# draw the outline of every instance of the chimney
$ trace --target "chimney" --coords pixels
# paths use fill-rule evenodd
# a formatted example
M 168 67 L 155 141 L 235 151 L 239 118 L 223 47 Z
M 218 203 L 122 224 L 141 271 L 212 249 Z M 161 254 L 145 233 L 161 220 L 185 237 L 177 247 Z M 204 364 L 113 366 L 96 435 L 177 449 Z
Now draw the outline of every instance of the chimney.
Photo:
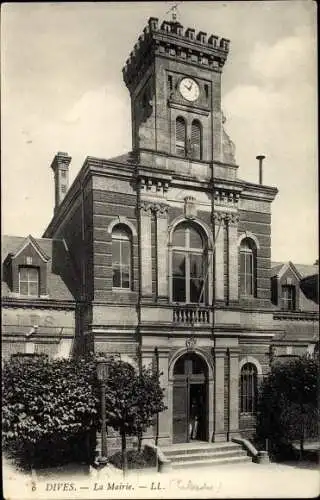
M 69 165 L 71 161 L 71 157 L 67 155 L 69 153 L 58 152 L 55 156 L 51 164 L 51 168 L 52 168 L 54 172 L 55 194 L 55 199 L 54 214 L 57 210 L 65 196 L 68 189 L 69 183 Z
M 265 158 L 265 156 L 263 155 L 259 155 L 255 157 L 259 162 L 259 184 L 262 185 L 263 183 L 263 161 Z

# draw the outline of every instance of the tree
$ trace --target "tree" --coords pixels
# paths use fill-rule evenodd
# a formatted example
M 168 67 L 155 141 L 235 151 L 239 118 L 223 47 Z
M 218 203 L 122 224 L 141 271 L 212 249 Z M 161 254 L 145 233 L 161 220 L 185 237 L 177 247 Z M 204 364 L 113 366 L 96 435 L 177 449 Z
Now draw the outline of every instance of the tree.
M 267 438 L 276 445 L 282 442 L 292 443 L 295 439 L 300 441 L 300 457 L 304 450 L 304 442 L 306 438 L 311 437 L 312 433 L 316 434 L 319 414 L 317 397 L 319 385 L 319 375 L 317 362 L 308 356 L 303 356 L 284 363 L 274 363 L 268 376 L 263 380 L 260 392 L 258 408 L 257 431 L 258 436 L 263 439 Z
M 41 461 L 41 454 L 47 449 L 54 455 L 59 447 L 65 448 L 70 440 L 76 441 L 81 437 L 87 437 L 89 432 L 97 428 L 99 424 L 99 396 L 96 378 L 96 365 L 94 359 L 84 359 L 72 360 L 62 359 L 50 361 L 45 355 L 27 357 L 23 356 L 14 356 L 4 364 L 2 381 L 3 385 L 3 436 L 4 444 L 7 449 L 19 447 L 32 468 L 34 461 Z
M 108 379 L 106 383 L 106 410 L 107 424 L 120 433 L 121 438 L 122 460 L 124 473 L 127 469 L 126 436 L 136 436 L 141 437 L 148 427 L 153 424 L 153 419 L 156 414 L 166 409 L 163 400 L 163 390 L 160 386 L 158 374 L 154 373 L 151 368 L 147 368 L 143 367 L 138 371 L 128 363 L 114 358 L 109 360 L 109 372 Z

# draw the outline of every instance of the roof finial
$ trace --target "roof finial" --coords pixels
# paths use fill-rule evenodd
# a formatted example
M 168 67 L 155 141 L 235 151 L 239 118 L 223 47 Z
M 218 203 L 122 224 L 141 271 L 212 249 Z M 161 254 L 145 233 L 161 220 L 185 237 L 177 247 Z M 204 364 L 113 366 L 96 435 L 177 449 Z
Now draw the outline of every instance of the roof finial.
M 172 21 L 175 22 L 177 21 L 177 9 L 178 5 L 182 2 L 175 2 L 172 6 L 166 13 L 167 15 L 170 11 L 172 16 Z

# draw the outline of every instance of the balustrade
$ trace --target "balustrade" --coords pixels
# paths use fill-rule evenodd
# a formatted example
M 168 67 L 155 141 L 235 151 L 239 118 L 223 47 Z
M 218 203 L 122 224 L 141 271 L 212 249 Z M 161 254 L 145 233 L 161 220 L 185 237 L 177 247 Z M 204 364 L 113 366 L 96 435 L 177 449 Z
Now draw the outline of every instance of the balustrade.
M 188 306 L 186 305 L 184 306 L 175 306 L 173 310 L 173 323 L 192 324 L 204 324 L 209 323 L 210 320 L 209 309 L 205 307 Z

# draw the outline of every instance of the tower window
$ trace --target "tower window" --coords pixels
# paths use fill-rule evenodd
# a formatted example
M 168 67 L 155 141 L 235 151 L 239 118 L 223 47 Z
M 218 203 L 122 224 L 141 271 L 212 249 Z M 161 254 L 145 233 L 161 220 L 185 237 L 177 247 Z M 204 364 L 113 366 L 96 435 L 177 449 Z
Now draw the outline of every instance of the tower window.
M 178 117 L 176 120 L 176 154 L 181 157 L 185 157 L 186 155 L 186 125 L 185 121 L 182 117 Z
M 39 296 L 39 268 L 35 267 L 19 266 L 19 292 L 21 295 L 32 296 Z
M 206 83 L 204 86 L 205 93 L 205 97 L 207 101 L 209 96 L 209 91 L 208 86 Z
M 113 288 L 131 289 L 131 238 L 125 226 L 117 225 L 112 232 L 112 260 L 113 282 Z
M 201 159 L 202 157 L 202 148 L 201 125 L 198 120 L 194 120 L 192 123 L 191 132 L 191 146 L 192 158 L 197 159 Z
M 173 86 L 172 77 L 171 75 L 168 75 L 168 87 L 171 92 L 173 90 Z

